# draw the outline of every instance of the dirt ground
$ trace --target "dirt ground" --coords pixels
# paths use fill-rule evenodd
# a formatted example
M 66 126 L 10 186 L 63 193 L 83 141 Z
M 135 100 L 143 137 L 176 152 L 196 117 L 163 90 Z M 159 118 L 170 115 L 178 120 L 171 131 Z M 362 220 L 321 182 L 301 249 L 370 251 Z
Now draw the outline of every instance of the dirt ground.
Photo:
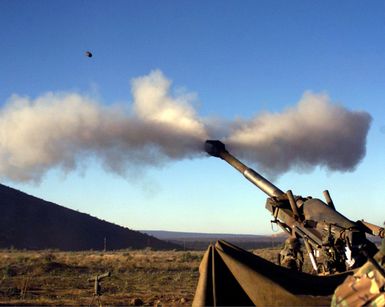
M 99 299 L 103 305 L 135 305 L 158 306 L 191 306 L 199 276 L 199 265 L 204 251 L 175 251 L 129 250 L 105 252 L 90 251 L 86 252 L 34 251 L 0 250 L 0 305 L 87 305 L 97 305 L 98 297 L 94 297 L 94 283 L 95 276 L 110 272 L 112 276 L 104 278 L 101 282 L 101 295 Z M 259 249 L 252 251 L 257 255 L 276 263 L 278 248 Z
M 111 276 L 101 280 L 101 294 L 100 299 L 103 305 L 128 305 L 141 304 L 155 306 L 165 305 L 170 306 L 191 305 L 199 275 L 198 268 L 203 252 L 163 251 L 153 251 L 149 250 L 139 251 L 93 252 L 23 251 L 4 251 L 0 252 L 0 305 L 90 305 L 92 301 L 96 305 L 97 297 L 93 296 L 95 282 L 88 280 L 110 271 Z

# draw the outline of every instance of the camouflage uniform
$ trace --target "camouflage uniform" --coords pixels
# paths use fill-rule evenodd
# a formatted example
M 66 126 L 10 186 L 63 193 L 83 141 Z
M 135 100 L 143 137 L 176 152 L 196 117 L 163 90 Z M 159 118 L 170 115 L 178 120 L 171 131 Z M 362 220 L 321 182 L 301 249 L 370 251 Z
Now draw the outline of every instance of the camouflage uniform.
M 346 259 L 344 252 L 344 247 L 340 239 L 333 240 L 333 237 L 332 240 L 328 239 L 327 243 L 324 243 L 324 255 L 326 258 L 326 262 L 327 270 L 332 273 L 339 272 L 345 272 L 346 270 L 345 258 Z
M 385 284 L 385 278 L 381 272 L 373 266 L 373 264 L 369 261 L 357 270 L 353 276 L 349 276 L 335 291 L 332 301 L 331 306 L 334 307 L 357 306 L 385 306 L 385 292 L 384 288 Z M 385 266 L 385 240 L 383 240 L 381 250 L 375 255 L 373 260 L 376 261 L 383 269 Z
M 299 239 L 293 237 L 289 237 L 285 242 L 283 247 L 281 251 L 278 256 L 278 261 L 280 265 L 288 268 L 300 271 L 302 271 L 303 259 L 303 255 L 301 249 L 301 245 L 299 241 Z

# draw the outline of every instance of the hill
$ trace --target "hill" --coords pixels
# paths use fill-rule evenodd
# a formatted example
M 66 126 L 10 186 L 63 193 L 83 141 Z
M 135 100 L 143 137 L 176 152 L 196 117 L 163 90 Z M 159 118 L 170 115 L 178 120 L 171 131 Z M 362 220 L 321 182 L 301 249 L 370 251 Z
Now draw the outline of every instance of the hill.
M 205 233 L 181 232 L 149 230 L 141 230 L 141 232 L 148 234 L 157 238 L 163 240 L 180 245 L 187 249 L 202 250 L 206 249 L 209 244 L 217 241 L 218 240 L 225 240 L 245 249 L 253 249 L 280 246 L 287 237 L 287 235 L 282 232 L 272 236 L 266 235 L 238 234 Z
M 148 247 L 155 249 L 177 249 L 181 247 L 174 244 L 160 240 L 152 236 L 135 231 L 129 229 L 91 216 L 35 197 L 1 184 L 0 185 L 0 248 L 33 249 L 88 250 L 104 250 L 104 237 L 106 241 L 107 250 L 123 249 L 127 248 L 140 249 Z

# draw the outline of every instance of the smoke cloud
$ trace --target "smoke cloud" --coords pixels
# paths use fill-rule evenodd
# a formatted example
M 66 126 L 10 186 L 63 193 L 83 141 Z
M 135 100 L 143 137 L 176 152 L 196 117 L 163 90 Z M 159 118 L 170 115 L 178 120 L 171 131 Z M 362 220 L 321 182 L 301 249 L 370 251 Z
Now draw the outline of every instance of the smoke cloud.
M 16 181 L 39 181 L 48 170 L 54 167 L 59 167 L 67 171 L 75 169 L 88 157 L 97 157 L 107 170 L 123 175 L 131 168 L 144 167 L 150 165 L 159 165 L 169 160 L 176 160 L 195 157 L 201 154 L 202 141 L 207 137 L 204 126 L 191 106 L 191 94 L 172 98 L 169 92 L 171 83 L 157 70 L 146 76 L 132 81 L 133 106 L 132 110 L 119 106 L 108 107 L 89 97 L 74 93 L 48 93 L 34 100 L 18 96 L 12 96 L 0 113 L 0 176 Z
M 294 168 L 309 169 L 317 165 L 325 167 L 330 170 L 352 171 L 364 156 L 366 149 L 366 138 L 371 122 L 371 116 L 365 112 L 356 112 L 350 111 L 343 107 L 332 103 L 327 95 L 319 95 L 307 92 L 295 107 L 290 108 L 279 114 L 268 113 L 262 114 L 251 120 L 239 121 L 227 139 L 228 146 L 246 160 L 257 163 L 262 170 L 272 175 L 277 175 Z
M 331 170 L 351 171 L 364 156 L 366 139 L 371 119 L 368 113 L 350 111 L 331 102 L 327 96 L 306 93 L 296 107 L 291 108 L 280 114 L 262 114 L 252 119 L 238 120 L 223 129 L 217 121 L 200 118 L 193 106 L 195 95 L 188 93 L 171 94 L 171 82 L 158 69 L 145 76 L 132 80 L 132 92 L 133 102 L 129 107 L 120 105 L 108 106 L 89 96 L 76 93 L 47 93 L 35 99 L 13 95 L 0 110 L 0 178 L 16 181 L 39 181 L 47 171 L 53 168 L 61 168 L 66 172 L 77 169 L 89 158 L 97 158 L 106 170 L 125 176 L 133 168 L 144 168 L 148 166 L 157 166 L 172 161 L 206 156 L 202 150 L 204 141 L 209 138 L 216 138 L 212 131 L 227 131 L 222 138 L 233 152 L 246 160 L 256 164 L 271 174 L 279 174 L 293 168 L 300 167 L 311 168 L 318 165 L 324 166 Z

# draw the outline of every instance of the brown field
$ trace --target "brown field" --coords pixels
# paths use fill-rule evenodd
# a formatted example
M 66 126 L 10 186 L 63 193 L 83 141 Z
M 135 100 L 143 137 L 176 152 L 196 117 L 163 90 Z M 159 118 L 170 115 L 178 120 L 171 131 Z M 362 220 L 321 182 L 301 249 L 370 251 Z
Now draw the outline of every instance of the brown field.
M 10 251 L 0 251 L 0 304 L 29 305 L 87 305 L 91 303 L 94 291 L 94 283 L 87 280 L 91 278 L 109 271 L 112 275 L 101 282 L 102 288 L 101 302 L 105 305 L 131 305 L 134 299 L 141 299 L 145 305 L 191 305 L 198 277 L 198 268 L 203 252 L 161 251 L 141 250 L 143 251 L 88 252 L 32 251 Z
M 155 251 L 147 250 L 135 251 L 95 252 L 26 251 L 4 250 L 0 252 L 0 304 L 5 305 L 89 305 L 92 301 L 94 290 L 94 283 L 87 280 L 93 277 L 110 271 L 112 275 L 101 282 L 102 288 L 101 302 L 105 305 L 132 305 L 135 299 L 140 299 L 146 306 L 158 306 L 163 305 L 170 306 L 191 305 L 199 275 L 198 269 L 204 251 Z M 253 251 L 264 258 L 275 262 L 278 249 L 262 249 Z

